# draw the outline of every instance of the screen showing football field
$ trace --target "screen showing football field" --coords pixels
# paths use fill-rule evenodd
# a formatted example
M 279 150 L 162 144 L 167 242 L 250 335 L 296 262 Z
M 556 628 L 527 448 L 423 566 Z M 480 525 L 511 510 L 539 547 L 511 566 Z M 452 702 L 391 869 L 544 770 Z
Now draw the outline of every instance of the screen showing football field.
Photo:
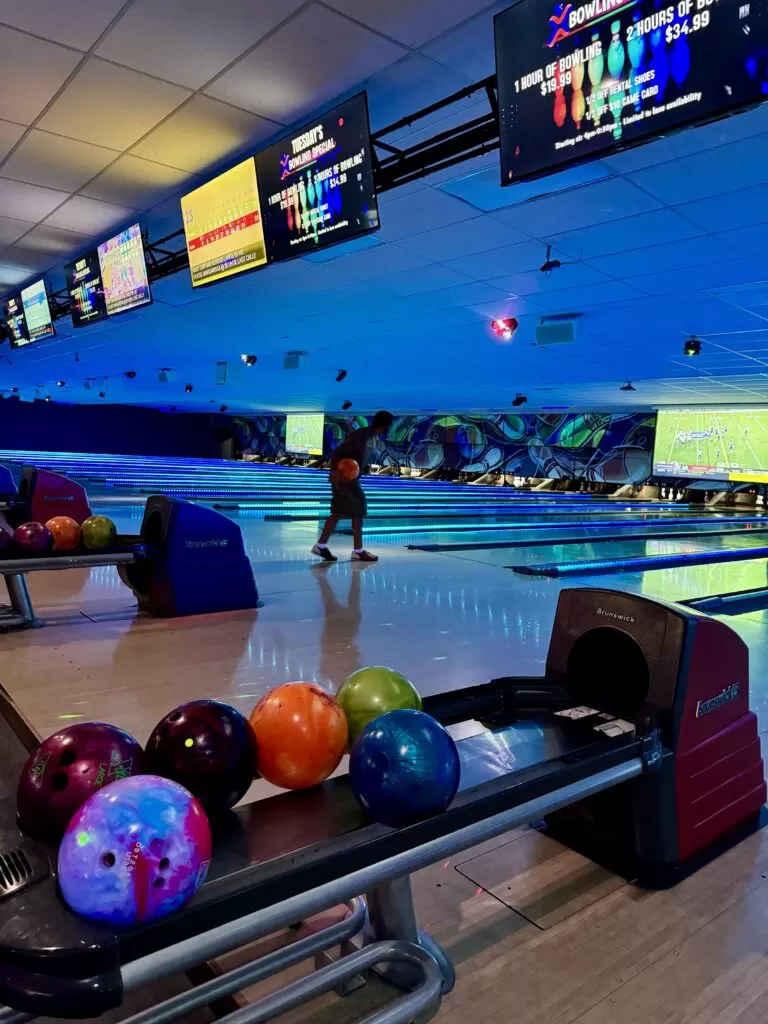
M 658 411 L 654 455 L 654 476 L 684 476 L 727 481 L 768 482 L 768 409 L 676 409 Z
M 324 414 L 289 414 L 286 418 L 286 451 L 290 453 L 319 456 L 323 453 Z

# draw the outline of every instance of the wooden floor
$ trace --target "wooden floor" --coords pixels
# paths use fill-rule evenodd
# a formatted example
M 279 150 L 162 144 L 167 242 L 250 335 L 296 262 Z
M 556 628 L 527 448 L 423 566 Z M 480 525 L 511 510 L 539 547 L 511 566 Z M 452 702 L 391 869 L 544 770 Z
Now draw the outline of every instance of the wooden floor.
M 178 702 L 210 695 L 227 699 L 246 712 L 269 686 L 304 677 L 335 685 L 361 664 L 389 662 L 407 673 L 425 693 L 487 680 L 494 675 L 541 673 L 559 586 L 552 580 L 519 580 L 503 568 L 392 549 L 379 566 L 311 567 L 305 552 L 312 537 L 306 529 L 253 522 L 244 531 L 266 605 L 259 612 L 169 621 L 137 619 L 132 598 L 112 570 L 35 574 L 31 579 L 32 600 L 49 625 L 43 630 L 0 636 L 0 680 L 42 735 L 77 720 L 108 720 L 129 730 L 143 742 L 156 721 Z M 522 829 L 414 876 L 414 891 L 420 924 L 442 944 L 457 968 L 457 989 L 445 998 L 438 1018 L 445 1024 L 504 1022 L 511 1024 L 764 1024 L 768 1019 L 768 832 L 758 833 L 675 888 L 661 893 L 641 891 L 542 837 Z M 392 994 L 376 982 L 344 1001 L 332 995 L 289 1015 L 292 1021 L 347 1024 Z M 731 622 L 751 644 L 754 706 L 766 730 L 768 623 L 759 615 Z M 157 996 L 144 992 L 137 997 L 138 1005 L 150 1004 Z M 270 788 L 260 782 L 248 798 L 263 796 Z

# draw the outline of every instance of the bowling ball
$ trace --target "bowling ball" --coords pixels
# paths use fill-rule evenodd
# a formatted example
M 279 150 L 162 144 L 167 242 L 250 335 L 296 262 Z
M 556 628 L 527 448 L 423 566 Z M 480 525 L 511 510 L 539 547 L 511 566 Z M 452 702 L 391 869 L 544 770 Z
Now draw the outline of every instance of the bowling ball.
M 337 470 L 342 479 L 349 481 L 356 479 L 360 473 L 360 468 L 358 463 L 354 460 L 350 458 L 343 458 L 338 462 Z
M 111 725 L 100 723 L 79 723 L 63 729 L 45 740 L 28 759 L 21 773 L 17 793 L 17 809 L 20 828 L 29 835 L 42 841 L 58 841 L 75 811 L 95 792 L 107 784 L 140 772 L 143 766 L 143 750 L 137 741 L 127 733 Z
M 337 692 L 336 697 L 346 715 L 349 729 L 349 746 L 353 746 L 366 725 L 375 718 L 390 711 L 401 709 L 422 710 L 422 702 L 417 690 L 407 678 L 393 669 L 383 666 L 372 666 L 357 670 L 348 677 Z
M 190 899 L 203 883 L 211 859 L 211 835 L 208 820 L 199 802 L 186 790 L 175 782 L 152 775 L 140 775 L 115 782 L 96 793 L 77 811 L 66 830 L 58 855 L 58 882 L 65 902 L 78 914 L 90 920 L 125 926 L 151 921 L 175 911 Z
M 82 541 L 86 548 L 93 550 L 100 550 L 110 547 L 115 543 L 117 532 L 115 524 L 106 516 L 97 515 L 87 519 L 82 523 L 81 530 Z
M 72 550 L 77 547 L 80 541 L 81 533 L 80 525 L 74 520 L 66 516 L 55 516 L 45 524 L 53 537 L 53 551 L 60 551 Z
M 13 536 L 13 544 L 24 554 L 40 554 L 49 551 L 53 544 L 53 536 L 46 526 L 38 522 L 28 522 L 16 527 Z
M 280 686 L 270 691 L 254 708 L 249 718 L 256 743 L 258 772 L 270 782 L 286 789 L 303 789 L 317 785 L 329 776 L 339 764 L 346 747 L 348 732 L 346 717 L 334 697 L 319 686 L 303 681 Z
M 200 802 L 209 815 L 230 808 L 242 798 L 253 780 L 255 768 L 255 745 L 248 721 L 237 709 L 217 700 L 200 700 L 187 703 L 170 712 L 155 727 L 146 745 L 146 772 L 174 780 L 190 791 Z
M 379 717 L 366 726 L 354 747 L 350 757 L 349 771 L 350 783 L 357 799 L 373 820 L 392 827 L 402 827 L 442 812 L 448 807 L 456 793 L 460 779 L 460 761 L 455 743 L 443 726 L 430 716 L 418 710 L 395 710 Z

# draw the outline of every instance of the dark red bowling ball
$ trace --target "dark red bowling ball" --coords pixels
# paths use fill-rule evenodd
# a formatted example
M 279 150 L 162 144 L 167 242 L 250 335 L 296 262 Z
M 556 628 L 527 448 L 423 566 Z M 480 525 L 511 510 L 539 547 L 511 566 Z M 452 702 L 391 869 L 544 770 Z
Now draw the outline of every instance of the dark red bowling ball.
M 182 785 L 197 798 L 210 815 L 230 808 L 242 798 L 253 780 L 255 768 L 255 745 L 247 719 L 236 708 L 217 700 L 199 700 L 184 704 L 169 713 L 157 724 L 146 745 L 147 771 L 170 779 Z
M 51 550 L 53 545 L 53 536 L 50 530 L 41 523 L 32 521 L 25 523 L 16 528 L 13 535 L 13 544 L 25 554 L 39 554 Z
M 129 734 L 111 725 L 100 723 L 79 723 L 66 728 L 46 739 L 28 759 L 22 771 L 17 792 L 17 808 L 19 825 L 26 834 L 42 841 L 54 842 L 60 839 L 74 813 L 95 792 L 107 784 L 142 772 L 144 755 L 140 744 Z

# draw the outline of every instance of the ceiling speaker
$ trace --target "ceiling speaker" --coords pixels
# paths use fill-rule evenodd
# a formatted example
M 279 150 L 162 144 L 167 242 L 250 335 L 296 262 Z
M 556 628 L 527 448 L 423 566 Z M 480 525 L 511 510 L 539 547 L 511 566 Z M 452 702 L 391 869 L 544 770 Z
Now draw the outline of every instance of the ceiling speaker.
M 565 314 L 560 316 L 542 318 L 537 325 L 535 335 L 537 345 L 541 347 L 572 343 L 577 339 L 579 326 L 580 314 Z

